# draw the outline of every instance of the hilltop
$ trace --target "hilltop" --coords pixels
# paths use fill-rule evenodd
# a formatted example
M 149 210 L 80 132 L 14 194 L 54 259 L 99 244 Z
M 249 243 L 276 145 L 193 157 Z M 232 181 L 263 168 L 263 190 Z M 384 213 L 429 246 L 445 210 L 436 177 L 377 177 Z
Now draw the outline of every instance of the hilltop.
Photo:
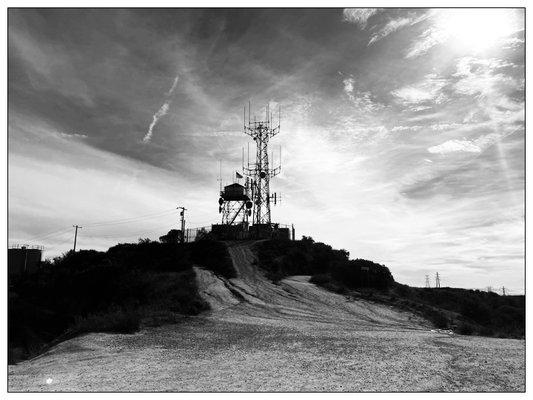
M 348 252 L 305 238 L 300 241 L 280 241 L 276 240 L 223 242 L 204 240 L 188 244 L 162 243 L 143 240 L 133 244 L 120 244 L 103 253 L 89 250 L 66 254 L 46 264 L 38 274 L 10 282 L 9 321 L 10 363 L 19 362 L 9 367 L 9 386 L 11 391 L 100 391 L 104 390 L 251 391 L 330 390 L 335 391 L 524 390 L 524 340 L 455 335 L 449 328 L 458 322 L 472 324 L 471 332 L 513 337 L 523 333 L 522 300 L 454 289 L 420 289 L 398 284 L 387 267 L 365 260 L 350 260 Z M 512 331 L 499 330 L 501 308 L 517 313 Z M 478 310 L 471 316 L 456 310 L 467 299 L 464 310 Z M 484 320 L 478 319 L 478 311 L 484 307 L 491 310 Z M 498 329 L 481 332 L 491 326 Z M 42 354 L 26 361 L 20 360 Z
M 38 354 L 51 345 L 87 332 L 106 332 L 129 333 L 136 332 L 143 326 L 153 326 L 180 321 L 185 316 L 193 316 L 209 310 L 211 305 L 199 293 L 194 266 L 201 266 L 223 279 L 235 278 L 237 274 L 225 243 L 208 239 L 186 244 L 156 242 L 145 240 L 134 243 L 117 245 L 104 252 L 85 250 L 70 252 L 45 263 L 37 274 L 20 278 L 11 282 L 9 297 L 9 361 L 15 362 Z M 310 276 L 310 282 L 336 293 L 355 299 L 363 299 L 413 313 L 431 322 L 435 328 L 452 330 L 458 333 L 515 338 L 524 338 L 525 310 L 524 296 L 499 296 L 493 293 L 451 288 L 429 289 L 415 288 L 397 283 L 386 266 L 360 259 L 350 260 L 348 252 L 334 249 L 329 245 L 314 242 L 312 238 L 306 237 L 299 241 L 277 240 L 257 241 L 252 247 L 257 256 L 255 263 L 274 284 L 289 276 L 302 275 Z

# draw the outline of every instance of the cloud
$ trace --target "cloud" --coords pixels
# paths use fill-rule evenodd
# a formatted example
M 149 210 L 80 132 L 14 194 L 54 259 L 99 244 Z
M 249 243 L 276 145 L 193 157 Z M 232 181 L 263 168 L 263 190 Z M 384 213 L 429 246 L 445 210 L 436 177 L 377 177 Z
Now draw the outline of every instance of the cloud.
M 460 152 L 473 153 L 480 153 L 497 142 L 519 130 L 520 128 L 516 128 L 502 133 L 493 133 L 481 136 L 474 140 L 456 140 L 456 139 L 447 141 L 439 145 L 428 148 L 428 152 L 435 154 L 444 154 Z
M 409 109 L 414 112 L 422 111 L 427 110 L 433 108 L 429 106 L 411 106 Z
M 502 40 L 503 45 L 504 43 L 504 49 L 516 49 L 524 45 L 525 41 L 524 39 L 516 38 L 509 38 Z
M 439 145 L 428 148 L 428 152 L 435 154 L 444 154 L 458 152 L 465 152 L 480 153 L 481 151 L 480 147 L 479 147 L 472 142 L 467 140 L 450 140 Z
M 366 112 L 373 112 L 381 109 L 385 106 L 373 100 L 372 92 L 358 90 L 355 86 L 355 80 L 352 76 L 343 80 L 343 89 L 346 94 L 350 100 L 358 110 Z
M 472 95 L 492 95 L 502 90 L 509 89 L 514 90 L 519 89 L 520 83 L 514 78 L 506 74 L 498 72 L 510 67 L 514 67 L 514 64 L 496 59 L 478 59 L 471 57 L 464 57 L 459 60 L 457 64 L 457 72 L 452 76 L 460 78 L 453 86 L 458 93 Z
M 391 130 L 392 132 L 407 131 L 417 131 L 423 128 L 423 126 L 417 125 L 413 125 L 411 126 L 394 126 Z
M 81 102 L 86 107 L 94 107 L 94 102 L 90 89 L 85 80 L 83 75 L 76 66 L 72 59 L 58 51 L 56 46 L 46 43 L 40 43 L 32 40 L 31 36 L 23 32 L 14 29 L 10 29 L 9 36 L 10 45 L 16 50 L 13 55 L 10 54 L 10 60 L 19 57 L 27 68 L 26 73 L 31 82 L 32 86 L 37 89 L 52 90 L 72 100 Z
M 174 79 L 173 83 L 171 87 L 167 93 L 167 96 L 171 96 L 176 88 L 179 80 L 179 76 L 177 75 Z
M 153 116 L 152 122 L 150 124 L 147 132 L 143 138 L 143 143 L 149 143 L 153 135 L 153 130 L 161 118 L 168 113 L 169 108 L 172 101 L 171 99 L 168 99 Z M 176 76 L 170 89 L 166 94 L 167 98 L 171 96 L 176 88 L 179 80 L 179 76 Z
M 376 14 L 379 10 L 374 8 L 347 8 L 343 10 L 343 20 L 358 25 L 361 29 L 365 29 L 368 20 L 372 15 Z
M 429 28 L 420 35 L 415 43 L 413 43 L 407 52 L 405 58 L 411 58 L 416 57 L 425 53 L 430 49 L 435 46 L 446 41 L 449 37 L 449 32 L 441 29 Z
M 416 24 L 422 21 L 428 17 L 429 13 L 424 13 L 423 15 L 416 17 L 401 17 L 394 19 L 390 20 L 377 32 L 372 35 L 367 45 L 371 45 L 376 42 L 407 25 L 411 26 Z
M 156 125 L 160 119 L 162 117 L 167 114 L 169 109 L 170 101 L 169 101 L 165 103 L 161 106 L 161 107 L 153 116 L 153 118 L 148 130 L 146 134 L 143 139 L 143 142 L 147 143 L 151 140 L 153 133 L 153 129 Z
M 437 104 L 444 102 L 445 97 L 441 90 L 448 82 L 446 79 L 440 78 L 434 73 L 426 75 L 422 80 L 415 84 L 402 87 L 391 92 L 392 95 L 396 97 L 405 105 L 417 105 L 420 103 L 431 102 Z M 421 110 L 418 106 L 417 110 Z
M 466 48 L 471 51 L 483 50 L 497 43 L 505 42 L 507 36 L 523 30 L 523 23 L 517 10 L 503 9 L 438 9 L 429 13 L 431 25 L 418 36 L 406 53 L 405 58 L 413 58 L 427 53 L 431 48 L 450 41 L 454 43 L 454 47 L 461 48 Z M 516 41 L 511 41 L 510 46 L 515 45 Z
M 63 138 L 67 138 L 82 139 L 86 139 L 88 136 L 84 134 L 72 133 L 58 132 L 58 135 Z
M 344 91 L 349 95 L 353 93 L 354 88 L 354 84 L 355 80 L 352 78 L 347 78 L 343 80 L 344 87 Z
M 352 252 L 352 256 L 387 263 L 399 283 L 420 284 L 430 265 L 443 272 L 446 284 L 463 287 L 478 283 L 480 278 L 493 285 L 520 286 L 524 262 L 503 258 L 516 274 L 474 271 L 447 263 L 458 253 L 465 263 L 474 263 L 479 255 L 515 254 L 505 247 L 523 244 L 523 225 L 514 216 L 523 214 L 523 133 L 486 148 L 496 138 L 485 135 L 505 131 L 523 117 L 522 52 L 502 51 L 502 40 L 482 57 L 519 65 L 493 68 L 489 73 L 514 77 L 515 81 L 494 80 L 488 85 L 477 82 L 489 66 L 464 61 L 463 68 L 457 68 L 459 58 L 472 52 L 458 53 L 455 41 L 443 44 L 421 64 L 403 59 L 414 41 L 433 20 L 397 28 L 387 22 L 427 11 L 390 9 L 342 23 L 342 12 L 302 11 L 287 21 L 260 10 L 249 10 L 246 31 L 235 13 L 184 11 L 148 15 L 140 10 L 112 10 L 104 13 L 10 10 L 9 61 L 10 239 L 22 240 L 76 223 L 85 226 L 94 221 L 132 217 L 175 207 L 175 198 L 190 206 L 189 226 L 202 226 L 219 221 L 216 204 L 218 159 L 228 173 L 241 164 L 241 149 L 249 140 L 242 132 L 242 107 L 248 100 L 263 105 L 271 98 L 283 105 L 282 129 L 271 144 L 277 156 L 277 145 L 283 146 L 283 173 L 272 181 L 272 190 L 283 193 L 284 203 L 273 210 L 273 221 L 295 224 L 298 236 L 304 234 Z M 123 240 L 136 240 L 143 230 L 160 229 L 155 239 L 176 222 L 174 217 L 92 233 L 82 229 L 82 248 L 103 248 L 119 241 L 110 235 L 127 235 Z M 462 147 L 479 148 L 481 152 L 430 153 L 428 149 L 453 139 L 466 142 Z M 484 222 L 500 212 L 514 218 L 508 227 L 461 229 Z M 54 256 L 71 246 L 70 230 L 61 244 L 43 243 Z M 36 121 L 24 131 L 14 129 L 16 112 L 23 121 Z M 27 46 L 12 35 L 13 29 L 32 42 Z M 522 210 L 515 211 L 511 190 L 521 202 Z M 502 164 L 508 164 L 509 185 L 505 182 Z M 140 142 L 147 132 L 152 132 L 150 145 Z M 379 41 L 366 45 L 379 31 L 384 47 Z M 446 181 L 427 182 L 446 172 Z M 240 37 L 225 35 L 235 25 Z M 255 59 L 249 57 L 259 46 L 262 50 Z M 153 84 L 162 76 L 167 77 L 162 86 Z M 139 141 L 131 141 L 131 132 L 137 133 Z M 273 39 L 267 43 L 260 41 L 265 35 Z M 334 78 L 331 71 L 346 71 Z M 471 165 L 457 169 L 468 160 Z M 48 136 L 40 128 L 47 125 Z

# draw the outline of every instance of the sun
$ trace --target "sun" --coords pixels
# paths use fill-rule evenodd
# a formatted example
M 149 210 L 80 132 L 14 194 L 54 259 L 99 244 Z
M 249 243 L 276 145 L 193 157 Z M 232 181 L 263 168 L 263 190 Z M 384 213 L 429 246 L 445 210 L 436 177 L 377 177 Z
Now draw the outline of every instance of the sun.
M 475 51 L 481 51 L 492 47 L 501 46 L 503 39 L 523 29 L 522 15 L 519 10 L 501 9 L 443 9 L 437 11 L 435 15 L 435 33 L 441 39 L 445 39 L 452 46 L 462 49 L 467 49 Z

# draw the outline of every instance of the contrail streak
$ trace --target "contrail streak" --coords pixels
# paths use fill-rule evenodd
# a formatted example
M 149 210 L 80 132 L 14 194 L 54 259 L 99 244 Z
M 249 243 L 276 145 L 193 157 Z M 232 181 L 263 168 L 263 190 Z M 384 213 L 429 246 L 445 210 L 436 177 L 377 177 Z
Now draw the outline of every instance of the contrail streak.
M 153 135 L 153 130 L 154 128 L 162 117 L 167 114 L 171 103 L 172 103 L 172 99 L 169 98 L 173 93 L 177 86 L 179 78 L 179 76 L 176 76 L 170 89 L 166 94 L 167 99 L 157 112 L 153 116 L 152 122 L 150 124 L 148 130 L 143 139 L 143 143 L 149 143 Z
M 174 91 L 177 85 L 179 78 L 179 76 L 176 76 L 170 89 L 167 93 L 167 96 L 170 96 Z
M 164 103 L 158 111 L 153 115 L 153 119 L 146 134 L 143 139 L 143 142 L 147 143 L 151 140 L 153 133 L 153 129 L 158 122 L 160 118 L 167 114 L 169 109 L 170 101 L 169 101 L 165 103 Z

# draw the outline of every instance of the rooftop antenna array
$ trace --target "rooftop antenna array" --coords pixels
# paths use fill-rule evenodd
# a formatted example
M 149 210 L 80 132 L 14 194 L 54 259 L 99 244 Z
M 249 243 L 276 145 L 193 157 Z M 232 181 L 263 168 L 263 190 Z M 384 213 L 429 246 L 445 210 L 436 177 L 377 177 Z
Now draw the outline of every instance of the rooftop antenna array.
M 281 107 L 278 107 L 278 124 L 273 127 L 273 115 L 270 110 L 270 104 L 266 104 L 265 119 L 257 121 L 255 114 L 252 122 L 251 117 L 251 104 L 249 101 L 248 113 L 244 106 L 244 133 L 251 137 L 256 143 L 256 155 L 255 162 L 250 163 L 249 154 L 247 164 L 242 166 L 243 174 L 249 178 L 249 182 L 253 207 L 252 218 L 254 225 L 259 224 L 271 225 L 271 203 L 277 204 L 281 197 L 276 193 L 271 194 L 270 189 L 270 179 L 277 175 L 281 172 L 281 147 L 280 150 L 280 165 L 272 168 L 270 164 L 274 164 L 273 152 L 269 161 L 268 146 L 269 140 L 280 132 L 281 111 Z M 245 119 L 248 114 L 248 120 Z

